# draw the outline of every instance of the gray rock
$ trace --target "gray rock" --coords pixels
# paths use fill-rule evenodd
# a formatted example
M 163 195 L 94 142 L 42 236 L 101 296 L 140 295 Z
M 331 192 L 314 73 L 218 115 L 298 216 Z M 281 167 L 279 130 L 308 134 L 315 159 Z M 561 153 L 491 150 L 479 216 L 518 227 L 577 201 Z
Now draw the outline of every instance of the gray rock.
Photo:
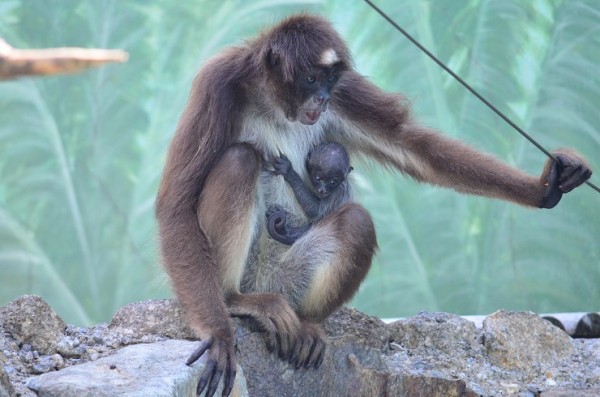
M 473 323 L 459 316 L 446 313 L 421 313 L 416 316 L 394 322 L 388 325 L 390 339 L 405 348 L 411 350 L 435 350 L 446 354 L 453 355 L 478 347 L 476 326 Z
M 480 397 L 480 394 L 469 389 L 463 380 L 417 374 L 393 374 L 388 383 L 388 392 L 380 395 L 391 396 L 438 397 Z
M 129 304 L 122 308 L 114 315 L 109 327 L 109 329 L 128 335 L 135 337 L 151 334 L 176 339 L 196 339 L 195 335 L 187 325 L 184 317 L 182 308 L 175 300 L 169 299 L 162 299 L 158 300 L 151 300 Z
M 237 341 L 238 355 L 238 362 L 242 367 L 247 368 L 246 375 L 248 386 L 249 394 L 253 396 L 270 397 L 355 396 L 374 396 L 385 395 L 387 374 L 385 365 L 382 359 L 380 350 L 354 344 L 347 338 L 341 338 L 329 339 L 327 348 L 322 366 L 318 369 L 296 369 L 291 365 L 281 360 L 266 350 L 264 338 L 261 334 L 253 333 L 238 337 Z
M 389 337 L 389 331 L 385 323 L 379 318 L 367 315 L 353 308 L 343 307 L 338 310 L 323 323 L 323 327 L 325 331 L 330 338 L 346 338 L 354 343 L 378 349 L 383 349 L 387 348 Z
M 596 397 L 600 396 L 600 389 L 588 389 L 590 390 L 582 389 L 571 389 L 569 390 L 565 389 L 560 390 L 552 390 L 541 393 L 541 397 Z
M 57 372 L 52 372 L 28 379 L 27 386 L 43 397 L 116 396 L 140 397 L 153 396 L 196 396 L 195 392 L 198 380 L 204 367 L 203 358 L 191 367 L 185 366 L 185 361 L 197 344 L 193 342 L 178 340 L 168 340 L 149 344 L 140 344 L 122 348 L 112 355 L 95 361 L 69 367 Z M 238 366 L 236 379 L 231 397 L 247 396 L 248 394 L 242 369 Z M 221 383 L 216 395 L 220 395 L 222 388 Z
M 16 299 L 0 309 L 0 322 L 5 331 L 9 333 L 19 345 L 24 344 L 29 344 L 36 350 L 44 354 L 53 354 L 56 350 L 56 345 L 63 335 L 66 326 L 64 322 L 42 298 L 30 295 L 26 295 Z
M 15 391 L 10 380 L 8 375 L 3 365 L 0 365 L 0 397 L 14 397 L 15 395 Z
M 532 312 L 517 312 L 497 311 L 484 320 L 482 329 L 485 345 L 489 359 L 493 364 L 508 369 L 515 369 L 530 372 L 539 372 L 550 368 L 571 357 L 574 351 L 571 339 L 566 333 Z
M 530 313 L 494 313 L 480 331 L 460 317 L 442 313 L 426 313 L 389 325 L 351 308 L 342 308 L 323 323 L 328 345 L 323 365 L 318 369 L 296 369 L 266 351 L 264 333 L 251 320 L 234 318 L 238 364 L 245 369 L 248 394 L 255 396 L 393 396 L 496 396 L 513 395 L 523 397 L 593 395 L 600 386 L 600 340 L 588 339 L 570 340 L 557 328 Z M 117 313 L 110 325 L 100 324 L 90 327 L 68 326 L 56 344 L 56 351 L 49 354 L 39 352 L 35 343 L 21 340 L 18 344 L 12 333 L 4 332 L 4 316 L 0 321 L 0 361 L 12 383 L 15 394 L 25 397 L 35 397 L 35 393 L 24 384 L 34 373 L 46 372 L 29 383 L 42 395 L 143 395 L 173 395 L 193 391 L 200 372 L 194 363 L 193 380 L 189 380 L 189 368 L 184 365 L 185 360 L 197 345 L 193 342 L 164 340 L 173 337 L 192 338 L 179 306 L 170 299 L 132 304 Z M 167 343 L 159 352 L 145 353 L 138 360 L 127 349 L 147 349 Z M 57 391 L 40 380 L 59 379 L 69 388 Z M 128 353 L 111 371 L 112 360 Z M 168 343 L 183 344 L 178 352 Z M 126 392 L 118 387 L 130 387 L 134 391 Z M 157 385 L 163 389 L 150 389 Z

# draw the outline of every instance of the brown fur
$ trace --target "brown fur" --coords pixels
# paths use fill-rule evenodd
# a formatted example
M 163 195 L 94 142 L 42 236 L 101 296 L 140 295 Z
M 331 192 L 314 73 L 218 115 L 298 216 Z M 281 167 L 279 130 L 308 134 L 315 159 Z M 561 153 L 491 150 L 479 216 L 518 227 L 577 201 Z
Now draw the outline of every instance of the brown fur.
M 558 167 L 547 166 L 541 178 L 527 175 L 469 147 L 416 124 L 400 95 L 385 93 L 354 71 L 347 47 L 325 19 L 308 15 L 298 15 L 281 22 L 244 46 L 226 50 L 207 62 L 198 74 L 171 145 L 157 199 L 156 208 L 164 264 L 193 329 L 206 341 L 189 360 L 194 361 L 210 347 L 208 360 L 211 364 L 201 377 L 199 391 L 208 384 L 210 396 L 223 373 L 227 392 L 231 388 L 235 358 L 229 314 L 253 316 L 268 333 L 268 345 L 297 366 L 320 365 L 325 347 L 318 323 L 353 296 L 369 269 L 376 246 L 374 227 L 367 211 L 355 203 L 347 203 L 318 222 L 289 248 L 270 239 L 265 231 L 265 207 L 280 203 L 297 223 L 308 221 L 285 182 L 269 173 L 261 164 L 284 152 L 303 178 L 303 162 L 310 149 L 326 139 L 342 143 L 353 157 L 368 157 L 421 181 L 531 206 L 543 206 L 548 196 L 553 205 L 561 199 L 560 182 L 571 189 L 592 174 L 578 155 L 566 152 L 561 158 L 574 178 L 563 175 Z M 327 90 L 331 98 L 329 106 L 308 86 L 306 76 L 316 76 L 322 88 L 330 75 L 338 82 Z M 322 60 L 340 59 L 337 64 L 318 65 Z

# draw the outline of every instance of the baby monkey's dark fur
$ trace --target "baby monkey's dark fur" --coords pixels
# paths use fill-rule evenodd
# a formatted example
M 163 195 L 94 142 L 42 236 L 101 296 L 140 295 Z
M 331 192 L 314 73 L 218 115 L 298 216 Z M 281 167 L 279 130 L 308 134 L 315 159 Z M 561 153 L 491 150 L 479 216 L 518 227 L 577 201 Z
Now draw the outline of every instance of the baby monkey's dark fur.
M 293 190 L 296 198 L 310 222 L 299 226 L 293 226 L 289 224 L 287 212 L 281 207 L 277 205 L 269 209 L 267 213 L 267 230 L 273 239 L 287 245 L 291 245 L 308 231 L 316 221 L 320 220 L 351 199 L 351 193 L 347 177 L 352 170 L 348 153 L 341 144 L 334 142 L 325 142 L 312 149 L 306 160 L 306 166 L 311 189 L 307 185 L 293 168 L 288 158 L 283 154 L 274 160 L 274 174 L 283 176 L 285 180 Z

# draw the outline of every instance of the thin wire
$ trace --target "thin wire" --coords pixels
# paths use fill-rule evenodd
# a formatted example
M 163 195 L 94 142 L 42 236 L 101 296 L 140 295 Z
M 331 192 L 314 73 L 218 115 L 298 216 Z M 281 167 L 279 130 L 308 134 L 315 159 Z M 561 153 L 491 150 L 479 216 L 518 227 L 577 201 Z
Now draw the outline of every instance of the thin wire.
M 368 4 L 417 47 L 426 54 L 443 69 L 466 88 L 470 92 L 486 105 L 506 122 L 530 142 L 551 159 L 556 161 L 555 155 L 553 155 L 527 133 L 504 114 L 454 72 L 414 38 L 405 30 L 401 27 L 379 8 L 369 0 L 364 0 Z M 600 193 L 600 188 L 588 181 L 584 182 L 599 193 Z

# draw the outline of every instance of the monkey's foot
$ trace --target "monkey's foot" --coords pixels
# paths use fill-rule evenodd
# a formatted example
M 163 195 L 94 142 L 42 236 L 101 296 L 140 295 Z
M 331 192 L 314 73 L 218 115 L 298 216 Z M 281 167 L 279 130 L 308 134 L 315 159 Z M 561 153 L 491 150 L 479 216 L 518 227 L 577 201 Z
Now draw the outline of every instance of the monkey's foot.
M 286 359 L 292 354 L 296 341 L 302 325 L 295 312 L 291 307 L 284 296 L 279 294 L 261 293 L 254 293 L 250 294 L 235 294 L 229 297 L 227 304 L 231 315 L 238 316 L 249 316 L 253 318 L 266 333 L 266 345 L 269 352 L 278 354 L 282 359 Z
M 289 357 L 288 362 L 296 367 L 296 369 L 303 367 L 308 369 L 312 367 L 319 368 L 322 364 L 326 348 L 326 343 L 324 337 L 324 332 L 319 324 L 306 320 L 302 320 L 302 324 L 291 355 Z
M 208 351 L 208 355 L 205 367 L 197 385 L 197 394 L 200 395 L 208 385 L 206 396 L 212 397 L 215 393 L 222 376 L 224 385 L 222 395 L 224 397 L 229 396 L 234 384 L 236 373 L 236 359 L 233 344 L 229 340 L 216 337 L 210 337 L 200 342 L 199 346 L 186 361 L 186 365 L 191 365 Z

